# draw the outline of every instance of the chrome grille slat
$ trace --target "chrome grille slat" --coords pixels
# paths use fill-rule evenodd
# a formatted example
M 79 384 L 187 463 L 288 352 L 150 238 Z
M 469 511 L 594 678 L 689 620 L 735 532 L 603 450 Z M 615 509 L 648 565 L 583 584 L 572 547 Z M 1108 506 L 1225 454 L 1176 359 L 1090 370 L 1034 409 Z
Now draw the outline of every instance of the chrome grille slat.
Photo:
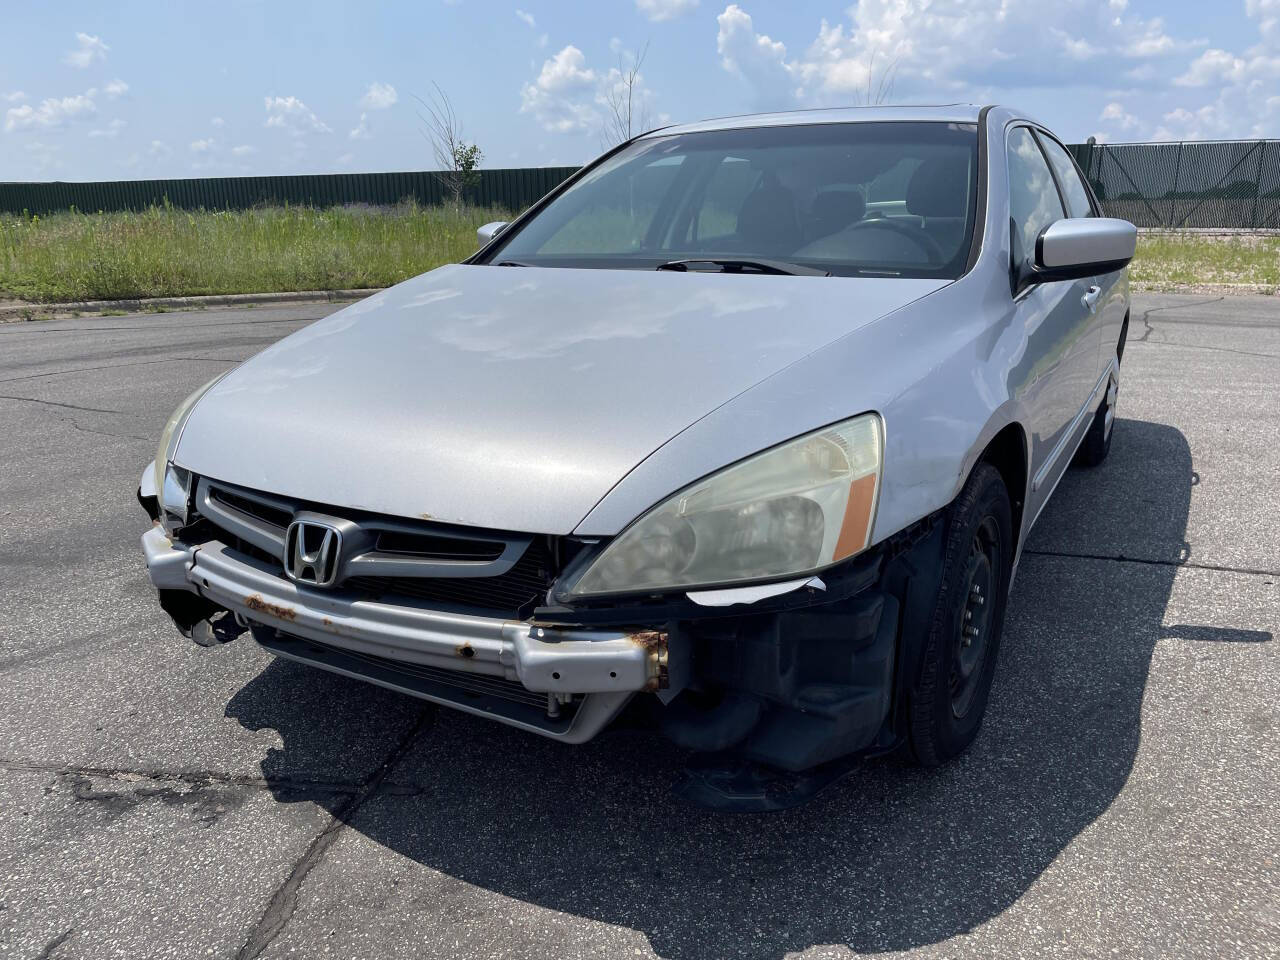
M 481 530 L 468 530 L 327 507 L 254 491 L 202 477 L 197 490 L 197 509 L 227 546 L 274 564 L 281 564 L 286 527 L 297 514 L 318 511 L 339 518 L 349 519 L 371 531 L 376 542 L 384 539 L 400 547 L 417 545 L 426 552 L 421 557 L 403 551 L 357 554 L 338 589 L 392 602 L 398 597 L 477 610 L 510 617 L 533 604 L 542 602 L 554 579 L 554 560 L 546 538 Z

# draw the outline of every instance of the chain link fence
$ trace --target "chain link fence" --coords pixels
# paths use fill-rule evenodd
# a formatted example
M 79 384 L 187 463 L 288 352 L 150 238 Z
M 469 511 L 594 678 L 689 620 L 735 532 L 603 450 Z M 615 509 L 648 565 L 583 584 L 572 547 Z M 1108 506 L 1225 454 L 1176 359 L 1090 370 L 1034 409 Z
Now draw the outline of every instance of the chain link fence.
M 357 204 L 387 206 L 411 199 L 428 206 L 444 203 L 448 197 L 438 174 L 427 171 L 391 173 L 236 177 L 100 182 L 0 183 L 0 213 L 44 215 L 73 208 L 85 212 L 139 210 L 168 204 L 181 209 L 231 210 L 287 205 L 324 207 Z M 464 199 L 473 205 L 518 210 L 530 205 L 578 169 L 574 167 L 541 167 L 537 168 L 488 169 L 477 171 L 477 184 L 465 188 Z
M 1247 230 L 1280 229 L 1280 140 L 1257 140 L 1075 145 L 1071 148 L 1108 215 L 1126 219 L 1140 227 L 1174 229 L 1232 229 Z
M 1147 228 L 1280 229 L 1280 140 L 1165 143 L 1083 144 L 1070 147 L 1108 213 Z M 349 204 L 390 205 L 409 198 L 428 205 L 444 201 L 439 178 L 430 172 L 221 178 L 80 183 L 0 183 L 0 212 L 41 214 L 74 208 L 87 212 L 137 209 L 168 203 L 179 208 L 220 210 L 287 204 L 326 206 Z M 517 211 L 529 206 L 577 169 L 570 167 L 481 170 L 478 185 L 468 189 L 467 201 Z

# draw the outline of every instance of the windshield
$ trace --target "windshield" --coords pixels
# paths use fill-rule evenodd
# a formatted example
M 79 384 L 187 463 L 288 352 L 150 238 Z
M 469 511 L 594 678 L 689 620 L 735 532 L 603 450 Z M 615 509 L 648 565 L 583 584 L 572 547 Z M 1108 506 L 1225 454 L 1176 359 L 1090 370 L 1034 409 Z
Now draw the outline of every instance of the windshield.
M 834 274 L 950 278 L 962 275 L 972 241 L 977 177 L 977 126 L 936 122 L 855 122 L 709 131 L 643 139 L 600 163 L 485 256 L 486 262 L 541 266 L 653 269 L 674 260 L 760 260 L 795 264 Z

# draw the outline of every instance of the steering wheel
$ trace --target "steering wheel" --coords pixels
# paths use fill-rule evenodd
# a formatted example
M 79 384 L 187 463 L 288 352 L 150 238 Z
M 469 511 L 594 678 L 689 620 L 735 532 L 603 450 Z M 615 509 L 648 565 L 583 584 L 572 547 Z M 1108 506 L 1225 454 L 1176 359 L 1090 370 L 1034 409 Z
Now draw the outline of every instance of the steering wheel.
M 860 229 L 886 229 L 892 231 L 914 243 L 925 252 L 930 263 L 941 264 L 947 259 L 940 245 L 930 236 L 919 228 L 913 227 L 892 218 L 881 217 L 874 219 L 857 221 L 847 229 L 850 231 Z

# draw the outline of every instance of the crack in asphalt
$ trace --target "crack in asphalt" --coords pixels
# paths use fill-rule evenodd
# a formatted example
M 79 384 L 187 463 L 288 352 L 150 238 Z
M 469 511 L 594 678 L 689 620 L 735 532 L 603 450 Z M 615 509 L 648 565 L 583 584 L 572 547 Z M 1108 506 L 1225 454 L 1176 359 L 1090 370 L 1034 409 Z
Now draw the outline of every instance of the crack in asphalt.
M 255 960 L 265 952 L 288 924 L 296 909 L 301 886 L 310 872 L 323 858 L 351 817 L 371 798 L 380 791 L 387 776 L 407 753 L 419 735 L 430 728 L 435 714 L 433 709 L 423 708 L 411 729 L 399 741 L 373 775 L 366 780 L 362 787 L 335 811 L 330 821 L 309 845 L 284 882 L 273 895 L 266 909 L 236 956 L 236 960 Z
M 29 327 L 22 323 L 6 324 L 0 325 L 0 334 L 16 335 L 21 333 L 66 334 L 107 331 L 112 332 L 132 332 L 143 331 L 156 324 L 141 324 L 129 326 L 100 326 L 96 324 L 78 327 L 40 327 L 33 324 L 60 322 L 56 320 L 29 321 L 34 326 Z M 249 320 L 208 322 L 190 324 L 194 328 L 205 328 L 235 326 L 313 322 L 318 319 L 322 319 L 329 314 L 322 314 L 317 317 L 268 318 Z M 179 314 L 179 311 L 165 311 L 170 315 Z
M 1154 328 L 1149 318 L 1153 313 L 1206 305 L 1224 301 L 1224 295 L 1211 299 L 1182 304 L 1172 304 L 1148 308 L 1143 313 L 1139 319 L 1145 326 L 1142 336 L 1131 342 L 1142 343 L 1149 342 L 1148 339 Z
M 190 357 L 171 357 L 159 359 L 93 366 L 68 369 L 1 379 L 0 383 L 9 383 L 70 374 L 175 362 L 202 362 L 241 363 L 241 360 L 222 358 Z
M 129 416 L 134 415 L 123 411 L 96 408 L 34 398 L 11 395 L 0 395 L 0 400 L 22 401 L 52 408 L 61 408 L 78 411 L 102 413 Z M 82 425 L 72 417 L 63 415 L 54 409 L 50 411 L 59 421 L 68 425 L 80 432 L 121 439 L 129 439 L 145 442 L 152 442 L 154 438 L 125 433 L 119 433 L 87 427 Z
M 126 411 L 77 405 L 62 402 L 12 395 L 0 395 L 0 400 L 9 400 L 26 402 L 88 412 L 106 413 L 111 414 L 127 415 Z
M 64 932 L 48 942 L 42 950 L 37 956 L 36 960 L 50 960 L 55 950 L 68 940 L 76 928 L 70 926 Z
M 1024 549 L 1022 555 L 1031 556 L 1097 560 L 1172 567 L 1183 567 L 1211 571 L 1263 576 L 1280 576 L 1280 570 L 1272 570 L 1229 566 L 1194 562 L 1189 560 L 1183 561 L 1165 560 L 1126 556 L 1122 554 L 1096 554 L 1059 551 L 1051 551 Z
M 1240 350 L 1229 348 L 1206 345 L 1181 343 L 1174 341 L 1156 341 L 1138 340 L 1137 342 L 1153 345 L 1181 347 L 1185 349 L 1228 353 L 1236 355 L 1274 359 L 1280 359 L 1280 354 L 1274 354 Z
M 1272 359 L 1280 359 L 1280 355 L 1276 354 L 1248 351 L 1208 345 L 1179 343 L 1174 341 L 1153 341 L 1149 339 L 1156 326 L 1149 318 L 1152 313 L 1212 304 L 1221 302 L 1226 298 L 1221 296 L 1212 299 L 1183 304 L 1174 304 L 1149 308 L 1138 318 L 1145 328 L 1140 336 L 1130 341 L 1132 343 L 1139 343 L 1180 347 L 1186 349 L 1228 353 L 1236 355 Z
M 75 778 L 89 777 L 109 780 L 123 784 L 135 784 L 142 781 L 154 784 L 182 784 L 198 789 L 227 786 L 287 792 L 306 791 L 338 795 L 360 793 L 368 782 L 329 781 L 299 777 L 258 777 L 205 770 L 155 770 L 42 763 L 28 760 L 0 758 L 0 771 L 45 773 L 60 777 Z M 398 796 L 413 796 L 422 792 L 422 787 L 411 784 L 385 783 L 383 793 Z

